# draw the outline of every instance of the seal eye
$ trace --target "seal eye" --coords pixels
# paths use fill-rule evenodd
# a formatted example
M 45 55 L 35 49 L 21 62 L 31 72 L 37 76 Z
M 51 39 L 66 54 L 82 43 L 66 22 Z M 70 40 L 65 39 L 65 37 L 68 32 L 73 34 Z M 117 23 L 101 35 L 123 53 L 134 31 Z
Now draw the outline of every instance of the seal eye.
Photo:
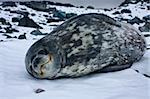
M 38 52 L 38 54 L 47 55 L 49 52 L 45 49 L 41 50 Z

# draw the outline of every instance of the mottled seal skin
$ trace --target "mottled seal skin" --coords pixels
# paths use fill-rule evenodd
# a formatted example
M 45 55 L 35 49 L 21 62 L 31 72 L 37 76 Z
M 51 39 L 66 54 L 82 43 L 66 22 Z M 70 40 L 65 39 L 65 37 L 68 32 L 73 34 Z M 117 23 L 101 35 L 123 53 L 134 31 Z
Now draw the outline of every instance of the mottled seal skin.
M 100 72 L 106 72 L 110 71 L 121 70 L 130 67 L 133 62 L 140 60 L 144 53 L 146 48 L 145 40 L 138 30 L 137 30 L 132 26 L 128 24 L 119 22 L 103 14 L 89 13 L 91 14 L 83 14 L 72 18 L 65 22 L 59 26 L 48 35 L 33 44 L 27 52 L 25 62 L 27 71 L 33 76 L 37 78 L 41 78 L 52 79 L 63 77 L 77 77 L 99 71 Z

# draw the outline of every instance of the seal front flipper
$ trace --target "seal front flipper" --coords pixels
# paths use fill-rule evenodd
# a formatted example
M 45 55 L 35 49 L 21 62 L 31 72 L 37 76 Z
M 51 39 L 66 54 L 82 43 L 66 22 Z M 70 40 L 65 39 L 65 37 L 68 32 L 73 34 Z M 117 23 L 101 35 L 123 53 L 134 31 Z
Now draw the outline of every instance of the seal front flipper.
M 123 70 L 131 67 L 133 65 L 131 64 L 127 64 L 123 65 L 117 65 L 111 66 L 107 66 L 98 71 L 99 72 L 101 73 L 112 72 Z

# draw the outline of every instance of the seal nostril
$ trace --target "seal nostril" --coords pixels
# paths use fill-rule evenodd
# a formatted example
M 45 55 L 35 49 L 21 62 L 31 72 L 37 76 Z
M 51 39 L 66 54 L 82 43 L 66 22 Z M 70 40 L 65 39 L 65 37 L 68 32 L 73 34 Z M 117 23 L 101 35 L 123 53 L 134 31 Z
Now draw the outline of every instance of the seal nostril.
M 41 50 L 37 53 L 39 54 L 42 54 L 47 55 L 49 52 L 45 49 Z
M 34 59 L 34 66 L 35 66 L 40 63 L 41 58 L 37 57 L 39 58 Z

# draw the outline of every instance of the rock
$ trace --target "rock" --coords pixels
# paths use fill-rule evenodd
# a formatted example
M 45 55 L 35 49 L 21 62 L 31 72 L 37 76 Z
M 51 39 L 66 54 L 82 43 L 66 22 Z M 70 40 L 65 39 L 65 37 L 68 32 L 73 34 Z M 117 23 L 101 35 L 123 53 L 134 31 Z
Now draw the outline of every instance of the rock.
M 111 9 L 104 8 L 103 10 L 106 11 L 111 11 Z
M 31 16 L 35 16 L 36 14 L 35 13 L 31 13 Z
M 27 16 L 25 16 L 19 20 L 19 24 L 17 25 L 27 27 L 38 28 L 42 29 L 42 27 L 40 26 L 35 22 Z
M 132 24 L 132 25 L 136 23 L 137 24 L 139 25 L 140 23 L 144 23 L 143 22 L 140 18 L 136 17 L 132 19 L 127 21 L 128 23 Z
M 1 6 L 4 7 L 17 7 L 16 3 L 12 1 L 6 1 L 8 2 L 3 2 Z
M 150 10 L 150 6 L 147 6 L 147 9 Z
M 48 20 L 47 18 L 47 23 L 56 22 L 58 22 L 63 21 L 63 20 L 51 18 L 49 18 Z
M 23 34 L 18 37 L 18 39 L 26 39 L 26 33 Z
M 74 13 L 67 13 L 57 10 L 55 11 L 53 11 L 53 17 L 56 17 L 60 19 L 60 20 L 64 20 L 72 17 L 78 15 Z
M 113 15 L 120 14 L 122 14 L 118 11 L 114 11 L 116 12 L 112 13 Z
M 123 21 L 128 22 L 129 20 L 130 19 L 120 18 L 117 17 L 116 19 L 119 21 Z
M 4 25 L 6 25 L 7 24 L 6 19 L 1 17 L 0 20 L 0 22 Z
M 61 20 L 65 20 L 66 18 L 66 13 L 58 10 L 53 12 L 53 17 L 56 17 L 60 19 Z
M 37 36 L 40 35 L 47 35 L 47 33 L 42 33 L 38 28 L 37 30 L 33 30 L 30 34 Z
M 94 7 L 92 6 L 87 6 L 87 9 L 94 9 Z
M 146 22 L 144 26 L 140 27 L 139 28 L 140 31 L 143 32 L 150 32 L 150 23 L 148 22 Z
M 5 40 L 0 40 L 0 42 L 3 42 Z
M 135 4 L 141 1 L 142 0 L 126 0 L 119 5 L 121 6 L 125 6 L 129 4 Z
M 41 11 L 48 12 L 47 5 L 46 3 L 39 1 L 32 1 L 30 2 L 26 2 L 25 6 L 26 4 L 26 6 L 38 11 Z
M 12 22 L 20 22 L 18 21 L 22 18 L 17 17 L 13 17 L 12 20 Z
M 79 8 L 84 8 L 84 6 L 80 6 Z
M 127 9 L 122 9 L 121 11 L 122 15 L 124 13 L 131 13 L 131 10 Z
M 77 14 L 73 13 L 67 13 L 66 16 L 67 19 L 73 17 L 73 16 L 77 16 Z
M 38 11 L 49 12 L 55 10 L 53 9 L 57 9 L 55 8 L 47 7 L 48 3 L 47 1 L 30 1 L 32 2 L 29 2 L 19 3 L 22 4 L 28 7 Z
M 45 90 L 43 89 L 37 88 L 39 89 L 37 89 L 33 92 L 38 93 L 45 92 Z
M 143 19 L 144 21 L 149 22 L 150 22 L 150 15 L 146 15 L 148 16 L 144 16 Z
M 19 32 L 19 31 L 11 27 L 11 24 L 9 27 L 3 28 L 7 31 L 5 32 L 8 33 Z
M 3 34 L 4 37 L 5 35 L 7 39 L 12 38 L 18 38 L 15 36 L 13 37 L 7 34 Z
M 10 11 L 10 13 L 14 13 L 23 15 L 24 16 L 28 16 L 29 14 L 29 12 L 17 10 L 13 10 L 15 11 Z
M 144 37 L 150 37 L 150 34 L 144 34 Z
M 9 8 L 8 9 L 4 9 L 4 11 L 11 11 Z
M 48 17 L 48 15 L 43 15 L 44 17 Z

